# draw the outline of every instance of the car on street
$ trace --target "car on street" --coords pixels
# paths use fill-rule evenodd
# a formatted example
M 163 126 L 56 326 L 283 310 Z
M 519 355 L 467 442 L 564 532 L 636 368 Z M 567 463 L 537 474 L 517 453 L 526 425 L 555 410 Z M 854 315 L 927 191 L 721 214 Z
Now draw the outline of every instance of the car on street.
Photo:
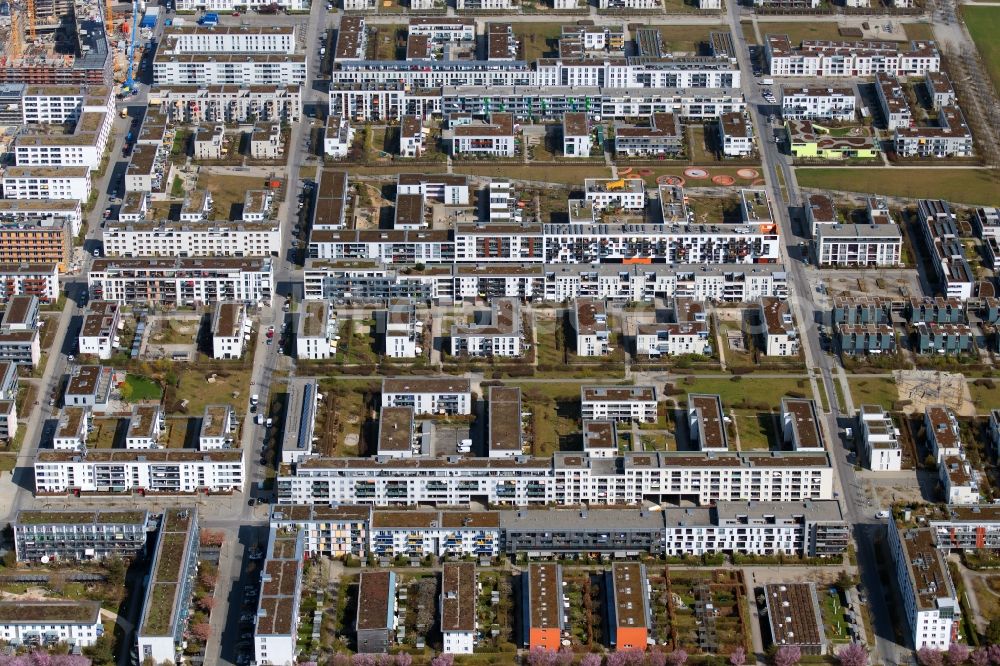
M 254 499 L 249 499 L 248 502 L 248 506 L 255 506 L 255 504 L 256 504 Z
M 890 516 L 890 512 L 887 510 L 881 510 L 876 513 L 875 517 L 879 519 L 888 519 Z

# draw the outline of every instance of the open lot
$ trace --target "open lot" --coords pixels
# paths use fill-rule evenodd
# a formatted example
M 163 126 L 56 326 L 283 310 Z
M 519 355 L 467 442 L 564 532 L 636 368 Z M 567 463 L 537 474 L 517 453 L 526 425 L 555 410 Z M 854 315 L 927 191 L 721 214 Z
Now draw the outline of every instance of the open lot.
M 995 88 L 1000 91 L 1000 40 L 996 39 L 1000 31 L 1000 7 L 992 6 L 975 6 L 961 5 L 960 8 L 969 31 L 986 65 Z
M 561 23 L 555 22 L 528 22 L 515 24 L 515 34 L 520 41 L 524 59 L 530 62 L 542 57 L 555 57 L 558 53 L 558 42 L 561 32 Z
M 776 421 L 777 417 L 774 412 L 761 412 L 754 410 L 738 409 L 732 411 L 739 438 L 740 450 L 769 450 L 773 443 L 779 440 Z M 736 441 L 731 439 L 730 443 L 731 447 L 735 447 Z
M 972 400 L 978 414 L 986 414 L 993 409 L 1000 409 L 1000 389 L 996 385 L 995 380 L 975 380 L 969 382 L 969 388 Z
M 251 364 L 230 364 L 225 367 L 210 368 L 202 365 L 187 367 L 181 364 L 174 364 L 177 385 L 167 387 L 165 405 L 168 412 L 179 412 L 195 415 L 203 414 L 205 405 L 220 403 L 237 403 L 241 400 L 249 400 L 250 391 L 249 387 Z
M 848 379 L 855 408 L 865 404 L 874 404 L 882 406 L 885 410 L 894 410 L 894 404 L 899 398 L 898 390 L 894 380 L 890 378 L 877 378 L 873 377 L 857 378 L 852 377 Z
M 691 381 L 686 377 L 674 383 L 674 392 L 681 391 L 675 397 L 680 401 L 686 401 L 686 394 L 693 393 L 719 394 L 723 402 L 723 407 L 728 413 L 728 409 L 750 404 L 754 409 L 758 404 L 776 408 L 780 405 L 781 398 L 787 395 L 812 397 L 807 379 L 794 377 L 780 378 L 757 378 L 752 376 L 742 377 L 737 376 L 716 378 L 698 377 Z
M 202 168 L 199 173 L 197 187 L 202 189 L 207 188 L 212 196 L 214 211 L 212 215 L 212 219 L 226 220 L 233 219 L 233 210 L 234 206 L 242 207 L 246 191 L 252 189 L 262 189 L 265 185 L 265 179 L 259 177 L 224 175 L 216 173 L 210 168 Z
M 844 39 L 840 34 L 838 24 L 831 21 L 818 21 L 804 22 L 758 22 L 758 28 L 762 38 L 769 34 L 787 34 L 793 45 L 798 45 L 803 39 L 826 40 L 840 40 Z
M 362 454 L 363 435 L 368 415 L 367 408 L 374 396 L 380 389 L 378 382 L 367 380 L 339 380 L 322 383 L 321 389 L 324 398 L 317 410 L 315 433 L 320 439 L 318 446 L 323 456 L 357 456 Z
M 725 30 L 717 26 L 703 25 L 672 25 L 670 26 L 656 26 L 664 43 L 664 50 L 668 52 L 690 52 L 696 54 L 700 52 L 702 44 L 708 42 L 710 32 Z
M 802 187 L 879 194 L 909 198 L 920 198 L 933 191 L 936 196 L 953 202 L 977 205 L 1000 205 L 1000 174 L 979 168 L 963 169 L 958 168 L 924 169 L 894 168 L 797 168 L 796 173 L 797 182 Z

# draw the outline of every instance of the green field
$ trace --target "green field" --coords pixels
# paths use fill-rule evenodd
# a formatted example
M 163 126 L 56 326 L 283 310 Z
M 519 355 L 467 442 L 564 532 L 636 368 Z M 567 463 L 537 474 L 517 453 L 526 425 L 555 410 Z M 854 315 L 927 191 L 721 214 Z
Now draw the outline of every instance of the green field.
M 123 400 L 127 402 L 136 402 L 148 400 L 158 400 L 162 398 L 163 392 L 160 386 L 153 380 L 143 376 L 128 374 L 121 387 L 121 395 Z
M 758 22 L 758 28 L 763 38 L 768 34 L 787 34 L 793 45 L 798 46 L 803 39 L 826 40 L 840 40 L 844 39 L 840 34 L 838 26 L 835 22 L 815 21 L 817 22 Z
M 973 381 L 968 383 L 972 400 L 976 408 L 977 413 L 982 414 L 986 414 L 993 409 L 1000 409 L 1000 390 L 977 384 Z
M 799 186 L 804 187 L 878 194 L 908 198 L 917 198 L 932 196 L 959 203 L 978 205 L 1000 205 L 1000 171 L 979 168 L 965 169 L 956 168 L 924 169 L 900 168 L 798 168 L 795 173 Z
M 812 393 L 807 379 L 794 377 L 780 378 L 757 378 L 749 375 L 735 381 L 729 377 L 710 378 L 702 377 L 696 378 L 689 384 L 685 378 L 672 382 L 676 390 L 684 391 L 675 397 L 679 400 L 686 400 L 686 394 L 693 393 L 719 394 L 723 402 L 723 408 L 727 410 L 745 402 L 776 408 L 780 405 L 781 398 L 790 394 L 799 394 L 811 398 Z
M 997 37 L 1000 32 L 1000 7 L 990 6 L 975 6 L 961 5 L 961 10 L 968 29 L 980 52 L 985 62 L 996 89 L 1000 90 L 1000 41 Z
M 881 378 L 868 377 L 864 378 L 848 378 L 855 409 L 859 408 L 865 404 L 875 404 L 880 405 L 887 410 L 892 410 L 895 402 L 899 399 L 897 385 L 889 378 Z

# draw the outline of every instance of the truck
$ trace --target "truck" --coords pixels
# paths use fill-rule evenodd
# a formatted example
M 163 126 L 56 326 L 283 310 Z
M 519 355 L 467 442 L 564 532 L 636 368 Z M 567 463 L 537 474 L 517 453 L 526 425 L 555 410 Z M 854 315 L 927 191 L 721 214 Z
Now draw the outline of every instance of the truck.
M 259 402 L 259 395 L 257 394 L 253 394 L 250 400 L 251 406 L 257 406 Z
M 217 13 L 206 13 L 199 19 L 198 23 L 203 26 L 217 26 L 219 22 L 219 17 Z
M 159 17 L 159 12 L 160 8 L 155 6 L 147 8 L 140 22 L 140 28 L 155 28 Z

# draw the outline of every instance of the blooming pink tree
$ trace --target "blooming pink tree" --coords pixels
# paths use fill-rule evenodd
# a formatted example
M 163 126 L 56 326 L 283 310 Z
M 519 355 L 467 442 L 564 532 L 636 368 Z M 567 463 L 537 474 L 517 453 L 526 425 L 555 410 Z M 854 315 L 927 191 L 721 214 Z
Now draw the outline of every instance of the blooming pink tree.
M 650 652 L 647 657 L 647 666 L 666 666 L 668 662 L 667 655 L 658 649 Z
M 942 666 L 943 662 L 943 656 L 942 652 L 936 649 L 925 646 L 921 648 L 917 651 L 917 659 L 920 666 Z
M 686 651 L 680 648 L 679 648 L 666 655 L 669 666 L 684 666 L 688 659 L 688 655 Z
M 601 666 L 602 658 L 599 654 L 589 653 L 584 655 L 580 663 L 581 666 Z
M 786 645 L 780 647 L 775 653 L 773 659 L 774 666 L 794 666 L 799 663 L 801 656 L 801 652 L 798 646 L 792 645 Z
M 376 666 L 375 658 L 372 654 L 364 653 L 357 653 L 351 657 L 352 666 Z
M 395 655 L 395 666 L 411 666 L 413 661 L 412 655 L 404 652 Z
M 985 648 L 981 647 L 973 651 L 970 656 L 971 663 L 975 666 L 989 666 L 990 662 L 989 651 Z
M 454 662 L 454 655 L 450 653 L 441 653 L 431 661 L 431 666 L 453 666 Z
M 555 662 L 555 652 L 540 646 L 531 649 L 527 656 L 527 663 L 531 666 L 553 666 Z
M 970 652 L 969 648 L 967 645 L 959 643 L 952 643 L 949 647 L 947 652 L 945 655 L 945 659 L 949 666 L 959 666 L 968 660 Z
M 990 644 L 987 649 L 989 657 L 990 663 L 996 666 L 1000 666 L 1000 645 L 994 644 Z
M 746 661 L 746 649 L 741 645 L 732 650 L 729 656 L 729 660 L 730 666 L 743 666 Z
M 842 666 L 865 666 L 868 662 L 868 653 L 866 648 L 861 644 L 857 642 L 852 642 L 840 650 L 836 655 L 838 660 Z

